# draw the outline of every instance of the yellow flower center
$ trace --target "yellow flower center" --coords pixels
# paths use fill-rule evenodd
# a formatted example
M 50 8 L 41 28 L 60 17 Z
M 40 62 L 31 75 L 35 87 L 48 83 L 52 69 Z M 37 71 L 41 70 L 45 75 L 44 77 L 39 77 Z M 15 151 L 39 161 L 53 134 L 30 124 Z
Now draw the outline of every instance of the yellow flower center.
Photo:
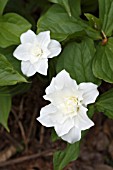
M 65 105 L 66 113 L 69 114 L 73 115 L 77 115 L 78 109 L 79 109 L 78 102 L 78 98 L 74 96 L 69 96 L 71 97 L 66 97 L 65 100 Z
M 35 46 L 32 50 L 32 54 L 37 57 L 41 57 L 41 56 L 43 53 L 42 49 L 38 46 Z

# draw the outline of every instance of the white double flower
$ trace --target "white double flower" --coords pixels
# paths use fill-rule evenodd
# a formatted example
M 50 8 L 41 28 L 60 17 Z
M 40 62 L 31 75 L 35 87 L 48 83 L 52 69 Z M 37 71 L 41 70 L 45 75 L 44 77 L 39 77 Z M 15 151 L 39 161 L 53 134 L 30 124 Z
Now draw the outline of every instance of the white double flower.
M 41 124 L 47 127 L 54 127 L 55 130 L 58 136 L 62 138 L 64 140 L 70 143 L 73 143 L 80 140 L 81 138 L 81 131 L 89 128 L 93 126 L 95 124 L 89 118 L 87 115 L 87 110 L 88 112 L 87 105 L 93 103 L 94 103 L 99 93 L 97 89 L 97 85 L 96 85 L 92 83 L 81 83 L 77 85 L 76 81 L 72 79 L 68 73 L 64 70 L 63 69 L 56 77 L 52 79 L 51 83 L 46 89 L 46 94 L 43 99 L 49 100 L 51 103 L 41 109 L 40 115 L 37 119 Z
M 55 40 L 50 39 L 50 31 L 40 32 L 37 36 L 33 31 L 29 30 L 27 32 L 23 33 L 20 37 L 21 44 L 17 47 L 13 54 L 17 59 L 22 61 L 21 64 L 21 69 L 23 73 L 24 74 L 29 77 L 33 75 L 37 72 L 44 75 L 47 75 L 48 63 L 48 58 L 52 58 L 58 55 L 61 51 L 61 46 L 59 42 Z

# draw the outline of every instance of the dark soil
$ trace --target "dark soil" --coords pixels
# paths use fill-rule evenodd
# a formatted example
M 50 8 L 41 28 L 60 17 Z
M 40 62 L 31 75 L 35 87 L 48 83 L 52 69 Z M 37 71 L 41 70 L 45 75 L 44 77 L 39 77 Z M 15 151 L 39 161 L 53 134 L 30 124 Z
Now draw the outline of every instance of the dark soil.
M 1 125 L 0 130 L 0 170 L 53 170 L 53 166 L 52 162 L 53 156 L 54 151 L 64 146 L 61 140 L 53 143 L 51 141 L 51 129 L 43 127 L 36 119 L 39 116 L 40 108 L 47 104 L 42 97 L 44 94 L 44 90 L 48 84 L 42 82 L 37 80 L 39 79 L 34 78 L 32 86 L 28 92 L 24 94 L 15 96 L 13 99 L 12 109 L 9 118 L 9 125 L 10 133 L 6 132 L 6 131 Z M 75 161 L 69 164 L 64 170 L 113 170 L 113 121 L 104 116 L 103 113 L 95 113 L 93 120 L 95 122 L 95 126 L 89 130 L 89 131 L 82 141 L 80 152 L 80 157 Z

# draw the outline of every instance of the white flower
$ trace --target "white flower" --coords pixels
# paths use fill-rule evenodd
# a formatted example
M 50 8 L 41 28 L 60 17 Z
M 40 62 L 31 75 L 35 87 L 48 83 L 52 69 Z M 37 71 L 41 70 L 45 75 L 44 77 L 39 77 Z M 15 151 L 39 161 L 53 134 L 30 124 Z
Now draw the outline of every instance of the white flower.
M 29 30 L 27 32 L 23 33 L 20 37 L 21 44 L 17 47 L 13 54 L 18 60 L 22 60 L 21 65 L 21 69 L 23 73 L 24 74 L 29 77 L 33 75 L 37 72 L 44 75 L 47 75 L 48 63 L 48 58 L 52 58 L 58 55 L 61 51 L 61 46 L 59 42 L 55 40 L 50 39 L 50 31 L 40 32 L 37 36 L 33 31 Z
M 94 103 L 99 93 L 97 89 L 97 85 L 96 85 L 92 83 L 82 83 L 78 85 L 77 84 L 75 80 L 73 80 L 65 70 L 62 70 L 56 77 L 52 79 L 51 83 L 46 89 L 46 94 L 44 97 L 44 99 L 48 100 L 52 103 L 41 109 L 40 115 L 37 119 L 41 124 L 47 127 L 54 127 L 55 130 L 58 136 L 62 138 L 64 140 L 70 143 L 73 143 L 80 140 L 81 138 L 81 131 L 89 128 L 95 124 L 88 118 L 88 117 L 86 113 L 88 111 L 87 106 L 88 104 L 93 103 Z

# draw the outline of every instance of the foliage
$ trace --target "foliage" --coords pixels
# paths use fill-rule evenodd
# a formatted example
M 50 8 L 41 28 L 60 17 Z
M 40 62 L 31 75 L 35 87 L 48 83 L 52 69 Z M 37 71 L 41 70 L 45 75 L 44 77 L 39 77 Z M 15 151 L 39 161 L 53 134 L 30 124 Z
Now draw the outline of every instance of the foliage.
M 8 119 L 9 112 L 11 108 L 11 95 L 7 94 L 7 95 L 0 94 L 0 123 L 9 131 L 7 123 Z
M 75 42 L 72 42 L 65 46 L 65 47 L 60 55 L 58 59 L 57 66 L 57 72 L 62 71 L 60 70 L 65 69 L 72 75 L 70 76 L 78 82 L 78 83 L 85 82 L 92 82 L 98 85 L 99 81 L 94 75 L 92 71 L 92 62 L 94 57 L 95 51 L 95 47 L 93 42 L 94 41 L 88 38 L 83 40 L 79 43 Z
M 77 159 L 79 154 L 79 142 L 77 142 L 73 144 L 68 144 L 65 150 L 63 151 L 57 151 L 54 156 L 54 161 L 53 159 L 54 163 L 54 170 L 60 170 L 64 168 L 69 162 Z

